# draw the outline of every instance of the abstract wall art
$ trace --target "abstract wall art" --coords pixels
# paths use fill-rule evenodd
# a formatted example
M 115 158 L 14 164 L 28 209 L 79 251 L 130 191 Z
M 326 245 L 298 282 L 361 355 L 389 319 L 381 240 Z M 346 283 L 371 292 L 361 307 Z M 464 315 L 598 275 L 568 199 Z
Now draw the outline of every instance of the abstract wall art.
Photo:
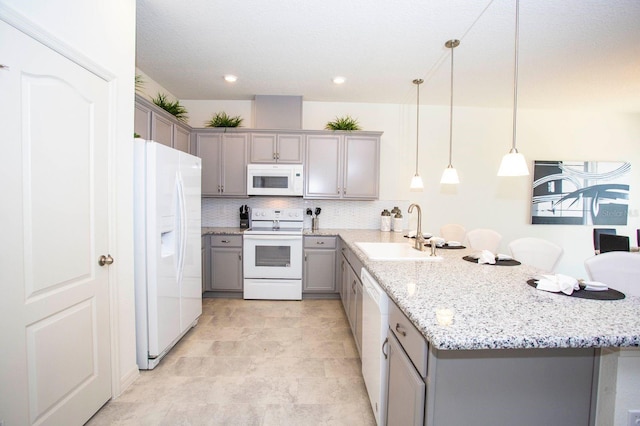
M 531 215 L 533 224 L 615 225 L 627 225 L 630 172 L 630 162 L 584 161 L 559 161 L 534 161 L 533 189 Z

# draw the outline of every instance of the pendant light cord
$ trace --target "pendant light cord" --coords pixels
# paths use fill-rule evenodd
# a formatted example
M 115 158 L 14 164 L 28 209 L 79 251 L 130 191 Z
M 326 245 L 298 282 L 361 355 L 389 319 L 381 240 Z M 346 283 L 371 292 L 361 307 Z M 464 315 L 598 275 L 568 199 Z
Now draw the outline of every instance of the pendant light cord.
M 515 29 L 515 33 L 514 62 L 515 60 L 514 69 L 514 89 L 513 94 L 514 98 L 513 113 L 513 129 L 512 148 L 512 152 L 517 152 L 516 145 L 516 132 L 517 110 L 517 97 L 518 75 L 518 62 L 519 40 L 519 0 L 516 0 L 516 14 Z
M 423 79 L 414 79 L 413 82 L 417 87 L 417 113 L 416 118 L 417 116 L 416 123 L 416 159 L 415 174 L 418 175 L 418 160 L 419 138 L 419 121 L 420 113 L 419 115 L 420 105 L 420 86 L 423 82 Z
M 453 89 L 454 85 L 453 82 L 454 76 L 453 72 L 454 62 L 454 53 L 455 43 L 452 43 L 451 52 L 451 61 L 450 96 L 450 132 L 449 155 L 449 162 L 448 167 L 452 167 L 452 133 L 453 111 Z

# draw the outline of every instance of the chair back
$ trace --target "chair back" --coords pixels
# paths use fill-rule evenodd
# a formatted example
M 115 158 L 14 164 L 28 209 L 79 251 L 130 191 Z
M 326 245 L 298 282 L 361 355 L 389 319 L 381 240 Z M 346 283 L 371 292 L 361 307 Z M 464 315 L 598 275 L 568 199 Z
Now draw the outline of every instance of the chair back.
M 444 224 L 440 229 L 440 237 L 444 238 L 446 242 L 447 241 L 457 241 L 463 244 L 466 237 L 466 229 L 462 225 L 456 224 Z
M 493 253 L 497 253 L 502 237 L 499 233 L 491 229 L 475 229 L 467 232 L 467 240 L 471 249 L 476 250 L 487 250 Z
M 594 256 L 585 260 L 584 264 L 590 280 L 602 282 L 612 288 L 620 291 L 624 293 L 628 296 L 640 296 L 640 254 L 629 252 L 613 251 Z
M 558 261 L 563 254 L 563 248 L 547 240 L 533 237 L 526 237 L 511 241 L 508 246 L 512 257 L 524 264 L 530 265 L 552 273 Z
M 604 253 L 614 251 L 630 251 L 630 246 L 629 237 L 625 236 L 608 234 L 600 234 L 600 253 Z
M 612 228 L 594 228 L 593 231 L 593 238 L 594 250 L 598 253 L 600 249 L 600 235 L 605 234 L 617 235 L 616 234 L 616 229 Z

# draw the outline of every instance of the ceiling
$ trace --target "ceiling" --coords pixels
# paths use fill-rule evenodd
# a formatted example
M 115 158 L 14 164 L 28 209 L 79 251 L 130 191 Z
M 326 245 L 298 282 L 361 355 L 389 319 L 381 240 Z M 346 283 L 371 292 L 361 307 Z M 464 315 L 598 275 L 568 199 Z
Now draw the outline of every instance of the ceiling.
M 167 0 L 137 0 L 137 67 L 180 99 L 249 100 L 256 95 L 297 95 L 308 101 L 371 103 L 416 103 L 415 77 L 424 79 L 420 94 L 421 104 L 450 104 L 450 50 L 443 46 L 447 40 L 457 38 L 462 42 L 454 51 L 454 105 L 461 106 L 512 107 L 513 97 L 515 22 L 515 0 L 272 0 L 193 0 L 186 2 Z M 640 113 L 640 0 L 522 0 L 520 6 L 518 106 L 535 108 L 602 108 Z M 224 74 L 238 75 L 238 81 L 232 84 L 224 81 Z M 347 79 L 343 85 L 335 85 L 331 79 L 339 74 Z

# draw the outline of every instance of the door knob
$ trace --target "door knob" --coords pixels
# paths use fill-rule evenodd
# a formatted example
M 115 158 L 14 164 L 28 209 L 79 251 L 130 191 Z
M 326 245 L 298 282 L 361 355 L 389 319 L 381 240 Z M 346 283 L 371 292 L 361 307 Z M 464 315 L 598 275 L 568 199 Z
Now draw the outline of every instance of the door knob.
M 109 253 L 108 255 L 105 256 L 105 255 L 100 256 L 99 261 L 100 262 L 98 262 L 100 266 L 111 265 L 114 261 L 114 260 Z

